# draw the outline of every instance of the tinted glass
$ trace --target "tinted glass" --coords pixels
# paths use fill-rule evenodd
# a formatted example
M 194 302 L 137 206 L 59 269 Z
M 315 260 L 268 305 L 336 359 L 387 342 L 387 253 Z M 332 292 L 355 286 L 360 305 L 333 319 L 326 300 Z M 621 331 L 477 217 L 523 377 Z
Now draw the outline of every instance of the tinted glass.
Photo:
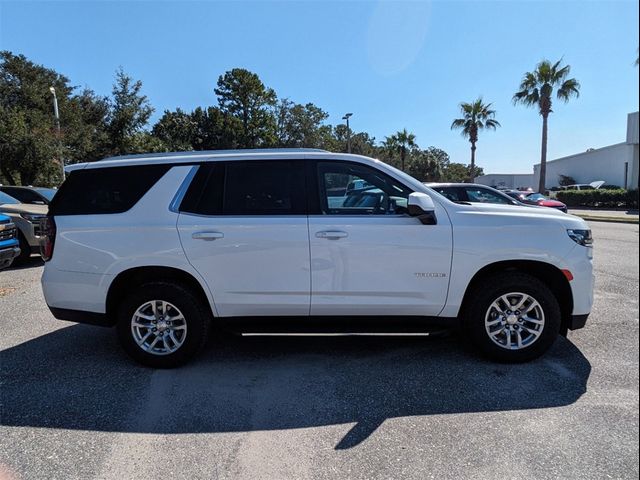
M 58 191 L 54 189 L 44 188 L 36 188 L 36 191 L 43 196 L 48 200 L 51 201 L 57 192 Z
M 391 214 L 403 214 L 407 213 L 408 196 L 412 191 L 387 175 L 375 169 L 357 164 L 342 162 L 320 162 L 318 166 L 318 176 L 320 195 L 320 207 L 323 214 L 337 215 L 368 214 L 382 215 Z
M 430 187 L 448 199 L 454 202 L 460 202 L 465 201 L 464 194 L 462 190 L 457 187 Z
M 77 170 L 72 172 L 60 188 L 50 205 L 49 210 L 50 214 L 55 215 L 104 214 L 122 213 L 133 207 L 147 192 L 171 167 L 167 165 L 149 165 L 147 166 L 134 166 Z
M 516 200 L 521 200 L 523 196 L 523 195 L 517 192 L 505 192 L 506 194 Z
M 3 192 L 13 197 L 18 200 L 22 203 L 33 204 L 37 203 L 41 204 L 45 203 L 44 199 L 39 195 L 33 191 L 27 188 L 23 188 L 3 187 Z
M 283 215 L 306 214 L 306 185 L 303 161 L 242 161 L 238 162 L 213 163 L 201 166 L 190 186 L 180 207 L 181 211 L 205 215 Z
M 16 204 L 20 203 L 18 200 L 12 197 L 5 193 L 0 191 L 0 204 Z
M 500 204 L 513 204 L 512 199 L 506 198 L 500 194 L 487 189 L 471 187 L 466 187 L 465 190 L 469 202 L 485 203 Z
M 200 166 L 190 185 L 180 206 L 180 211 L 204 215 L 222 215 L 223 196 L 225 172 L 225 164 L 218 162 L 214 162 Z
M 546 200 L 546 197 L 543 195 L 539 193 L 535 193 L 526 196 L 526 199 L 534 201 L 545 200 Z

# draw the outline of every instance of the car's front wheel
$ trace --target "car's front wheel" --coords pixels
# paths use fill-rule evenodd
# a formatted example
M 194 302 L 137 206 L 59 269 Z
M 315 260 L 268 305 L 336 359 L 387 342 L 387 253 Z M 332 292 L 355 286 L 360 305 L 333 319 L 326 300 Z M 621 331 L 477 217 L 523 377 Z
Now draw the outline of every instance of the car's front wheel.
M 493 276 L 484 280 L 481 288 L 476 288 L 471 294 L 471 299 L 464 312 L 463 326 L 475 346 L 491 359 L 507 362 L 524 362 L 538 357 L 549 349 L 560 333 L 561 321 L 561 311 L 556 297 L 546 285 L 535 277 L 522 273 L 511 272 Z
M 157 368 L 172 368 L 183 364 L 193 357 L 202 347 L 206 341 L 209 319 L 205 308 L 200 299 L 189 289 L 181 285 L 168 282 L 145 283 L 123 299 L 118 312 L 117 330 L 120 342 L 125 351 L 135 360 L 142 364 Z
M 31 256 L 31 248 L 28 242 L 23 234 L 18 229 L 17 234 L 18 241 L 19 243 L 20 253 L 14 260 L 13 264 L 17 266 L 25 264 L 29 260 Z

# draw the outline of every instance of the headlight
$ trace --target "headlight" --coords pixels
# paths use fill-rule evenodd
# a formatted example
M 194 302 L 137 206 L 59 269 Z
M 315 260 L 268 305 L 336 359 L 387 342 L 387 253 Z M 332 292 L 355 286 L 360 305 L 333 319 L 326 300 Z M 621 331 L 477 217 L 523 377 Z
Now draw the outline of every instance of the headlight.
M 591 235 L 591 230 L 582 230 L 568 229 L 567 233 L 572 240 L 579 244 L 583 246 L 588 247 L 592 246 L 593 242 L 592 233 Z
M 21 213 L 20 216 L 26 220 L 33 223 L 39 223 L 42 218 L 46 217 L 46 215 L 38 214 Z

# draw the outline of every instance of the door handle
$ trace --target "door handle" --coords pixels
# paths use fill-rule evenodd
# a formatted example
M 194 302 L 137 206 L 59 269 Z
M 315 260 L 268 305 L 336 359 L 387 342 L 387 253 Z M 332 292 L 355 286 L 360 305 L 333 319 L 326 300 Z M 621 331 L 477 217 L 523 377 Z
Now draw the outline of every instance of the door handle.
M 348 237 L 348 233 L 343 231 L 319 231 L 314 235 L 318 238 L 323 238 L 331 240 L 335 240 Z
M 210 231 L 203 231 L 199 232 L 195 232 L 191 235 L 193 239 L 201 240 L 210 241 L 222 238 L 224 237 L 224 234 L 220 232 Z

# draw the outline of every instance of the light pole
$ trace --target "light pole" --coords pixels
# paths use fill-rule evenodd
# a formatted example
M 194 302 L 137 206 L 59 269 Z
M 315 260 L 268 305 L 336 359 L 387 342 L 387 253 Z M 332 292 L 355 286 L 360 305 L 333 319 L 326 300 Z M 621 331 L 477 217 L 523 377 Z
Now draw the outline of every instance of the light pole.
M 52 85 L 49 89 L 53 96 L 53 101 L 55 121 L 56 127 L 57 141 L 58 159 L 61 165 L 62 171 L 62 181 L 64 181 L 66 176 L 65 173 L 65 169 L 64 160 L 61 153 L 60 142 L 60 124 L 58 104 L 55 88 Z
M 347 147 L 348 153 L 351 153 L 351 141 L 350 139 L 351 135 L 349 123 L 349 118 L 354 114 L 352 113 L 346 113 L 341 119 L 346 120 L 347 132 Z

